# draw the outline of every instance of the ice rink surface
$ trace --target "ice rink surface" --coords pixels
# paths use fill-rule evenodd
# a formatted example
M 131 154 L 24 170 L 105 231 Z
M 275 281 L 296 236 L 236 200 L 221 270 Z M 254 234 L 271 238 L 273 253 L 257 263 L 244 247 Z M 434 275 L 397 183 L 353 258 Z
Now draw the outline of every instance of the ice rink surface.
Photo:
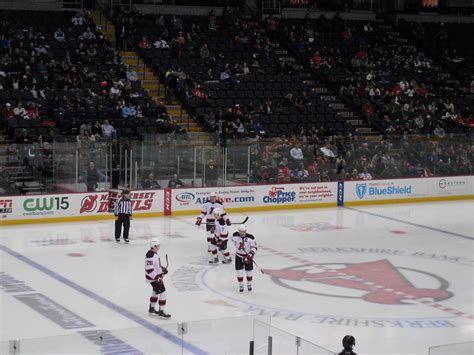
M 113 235 L 113 221 L 15 226 L 0 228 L 0 305 L 1 309 L 0 342 L 16 339 L 52 337 L 50 343 L 58 341 L 57 352 L 98 352 L 100 348 L 86 337 L 99 329 L 115 330 L 115 338 L 125 339 L 132 352 L 179 353 L 176 322 L 187 322 L 201 332 L 199 340 L 191 335 L 185 339 L 186 353 L 241 353 L 240 348 L 232 345 L 233 334 L 252 333 L 245 322 L 234 321 L 230 328 L 217 323 L 192 321 L 259 315 L 271 316 L 272 325 L 332 350 L 341 351 L 340 339 L 347 334 L 353 334 L 357 341 L 356 352 L 360 354 L 427 354 L 429 346 L 474 341 L 474 203 L 469 202 L 453 202 L 249 213 L 248 231 L 255 235 L 259 248 L 255 260 L 266 274 L 254 269 L 254 291 L 239 294 L 234 265 L 209 265 L 204 228 L 194 226 L 195 216 L 132 220 L 130 245 L 116 244 Z M 171 313 L 173 320 L 160 320 L 147 315 L 151 287 L 144 280 L 144 258 L 151 237 L 159 237 L 163 243 L 160 255 L 169 254 L 169 273 L 165 278 L 168 295 L 167 312 Z M 40 352 L 45 342 L 43 338 L 28 347 L 28 341 L 22 344 L 22 351 Z M 225 339 L 227 346 L 214 350 L 212 338 Z M 69 335 L 72 339 L 64 345 L 58 335 Z M 236 223 L 247 215 L 229 214 Z M 3 343 L 0 353 L 9 347 Z M 238 226 L 234 225 L 229 228 L 233 233 Z

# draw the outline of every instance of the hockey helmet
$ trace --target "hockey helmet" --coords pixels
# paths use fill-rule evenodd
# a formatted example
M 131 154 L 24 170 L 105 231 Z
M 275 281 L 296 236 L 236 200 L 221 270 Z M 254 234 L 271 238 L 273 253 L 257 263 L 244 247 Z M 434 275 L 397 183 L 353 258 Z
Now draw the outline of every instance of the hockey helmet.
M 215 192 L 211 192 L 209 197 L 216 197 L 217 199 L 217 193 Z
M 159 239 L 158 238 L 154 238 L 150 241 L 150 245 L 153 249 L 154 248 L 161 245 L 161 243 Z
M 355 345 L 355 338 L 351 335 L 346 335 L 342 340 L 342 344 L 345 350 L 352 350 L 352 349 Z
M 245 235 L 247 231 L 247 226 L 244 224 L 243 224 L 238 227 L 238 231 L 240 235 Z

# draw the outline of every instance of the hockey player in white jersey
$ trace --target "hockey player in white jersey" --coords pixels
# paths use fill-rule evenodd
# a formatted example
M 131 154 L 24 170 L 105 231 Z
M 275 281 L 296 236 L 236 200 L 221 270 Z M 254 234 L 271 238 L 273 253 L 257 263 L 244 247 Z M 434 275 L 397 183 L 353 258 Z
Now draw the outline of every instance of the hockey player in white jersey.
M 210 230 L 215 227 L 214 221 L 215 223 L 215 218 L 212 212 L 218 207 L 221 211 L 221 216 L 229 227 L 231 223 L 226 213 L 222 204 L 218 199 L 217 192 L 211 192 L 209 200 L 204 203 L 202 207 L 200 216 L 196 220 L 195 225 L 200 226 L 203 219 L 206 218 L 206 229 L 208 248 L 208 252 L 211 252 L 212 248 L 211 246 L 211 242 L 213 238 L 213 232 Z
M 162 266 L 160 258 L 157 253 L 160 249 L 160 241 L 155 238 L 150 241 L 150 250 L 146 253 L 145 264 L 145 277 L 147 282 L 151 285 L 153 290 L 150 299 L 149 309 L 148 311 L 150 315 L 157 315 L 163 318 L 170 318 L 171 316 L 164 311 L 166 304 L 167 293 L 164 285 L 163 278 L 168 272 L 167 267 Z M 157 301 L 159 305 L 159 309 L 157 312 L 155 308 Z
M 245 269 L 247 284 L 248 291 L 252 291 L 252 283 L 253 259 L 257 249 L 255 238 L 252 234 L 247 233 L 247 229 L 246 225 L 240 225 L 237 232 L 234 233 L 231 239 L 235 246 L 236 253 L 235 258 L 235 268 L 237 272 L 237 278 L 239 285 L 239 291 L 244 292 L 244 267 Z
M 230 254 L 227 248 L 229 233 L 226 221 L 220 209 L 217 208 L 213 210 L 213 215 L 215 219 L 214 225 L 211 231 L 214 235 L 211 241 L 211 259 L 208 263 L 218 263 L 219 260 L 218 255 L 218 251 L 222 254 L 223 258 L 222 263 L 231 263 L 231 259 Z

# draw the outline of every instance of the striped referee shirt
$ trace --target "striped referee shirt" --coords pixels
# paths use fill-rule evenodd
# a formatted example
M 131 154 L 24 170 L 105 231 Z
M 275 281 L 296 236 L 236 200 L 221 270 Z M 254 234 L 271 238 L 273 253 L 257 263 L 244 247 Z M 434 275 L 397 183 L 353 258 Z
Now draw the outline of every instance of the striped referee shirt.
M 116 204 L 114 209 L 114 213 L 116 216 L 120 214 L 123 214 L 132 215 L 132 204 L 130 199 L 124 199 L 123 197 L 121 198 L 120 198 Z

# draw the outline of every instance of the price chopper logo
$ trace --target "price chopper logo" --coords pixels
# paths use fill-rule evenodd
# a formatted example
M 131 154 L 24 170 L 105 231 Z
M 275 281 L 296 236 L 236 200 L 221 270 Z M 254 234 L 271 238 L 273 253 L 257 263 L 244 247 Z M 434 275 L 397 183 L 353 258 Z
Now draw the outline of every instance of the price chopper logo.
M 371 303 L 381 304 L 398 305 L 408 304 L 408 301 L 424 298 L 431 298 L 437 301 L 445 300 L 452 297 L 452 293 L 446 290 L 449 284 L 447 281 L 436 275 L 419 270 L 394 266 L 388 259 L 359 263 L 329 263 L 314 265 L 303 265 L 277 270 L 265 270 L 266 274 L 270 275 L 273 281 L 281 286 L 301 292 L 332 297 L 351 298 L 358 298 Z M 440 285 L 440 288 L 418 288 L 409 281 L 403 274 L 413 272 L 437 280 Z M 345 289 L 352 289 L 356 292 L 349 296 L 347 291 L 341 290 L 338 294 L 335 286 Z M 295 282 L 290 281 L 298 281 L 303 283 L 301 287 L 295 286 Z M 362 292 L 360 296 L 354 294 Z
M 360 200 L 364 197 L 368 191 L 368 196 L 389 195 L 403 195 L 412 193 L 412 185 L 398 186 L 379 187 L 373 186 L 367 186 L 367 183 L 356 183 L 356 193 Z
M 272 187 L 272 189 L 268 192 L 267 196 L 263 196 L 263 202 L 266 203 L 271 203 L 282 204 L 290 202 L 294 202 L 296 198 L 296 192 L 286 192 L 284 187 Z

